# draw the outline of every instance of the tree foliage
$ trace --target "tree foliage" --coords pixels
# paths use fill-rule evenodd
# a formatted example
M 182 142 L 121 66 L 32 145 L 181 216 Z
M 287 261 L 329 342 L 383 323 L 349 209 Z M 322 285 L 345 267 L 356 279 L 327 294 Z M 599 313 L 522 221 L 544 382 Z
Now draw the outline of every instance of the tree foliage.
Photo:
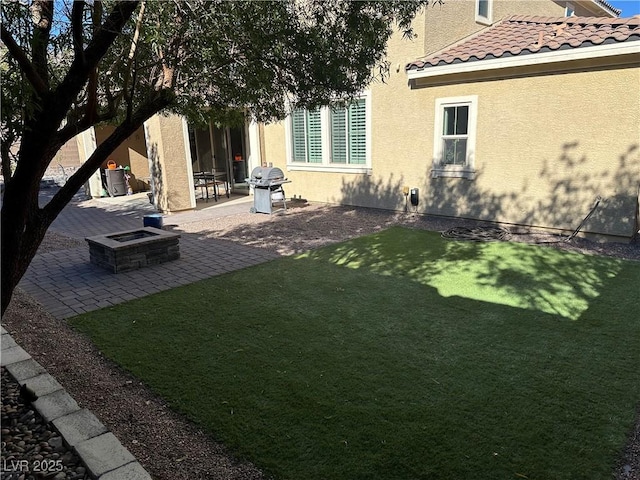
M 395 28 L 411 36 L 411 20 L 427 0 L 389 1 L 319 1 L 306 0 L 254 1 L 201 0 L 176 1 L 16 0 L 1 2 L 1 66 L 3 77 L 1 127 L 2 138 L 1 159 L 5 186 L 2 208 L 2 313 L 8 304 L 14 288 L 26 270 L 51 222 L 113 150 L 155 113 L 170 112 L 186 115 L 192 122 L 231 119 L 240 111 L 261 122 L 283 118 L 293 106 L 313 107 L 336 99 L 347 101 L 375 79 L 384 78 L 388 68 L 385 58 L 385 46 Z M 114 131 L 44 207 L 38 205 L 39 183 L 50 163 L 64 143 L 90 127 L 105 123 L 117 126 Z

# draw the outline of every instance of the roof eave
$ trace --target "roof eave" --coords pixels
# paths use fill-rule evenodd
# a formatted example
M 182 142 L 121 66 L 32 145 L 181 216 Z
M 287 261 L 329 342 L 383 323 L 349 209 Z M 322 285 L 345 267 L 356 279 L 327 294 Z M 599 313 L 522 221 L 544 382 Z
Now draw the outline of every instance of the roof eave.
M 618 43 L 578 48 L 558 50 L 551 52 L 534 53 L 523 55 L 457 63 L 437 66 L 431 66 L 421 69 L 414 68 L 407 71 L 407 76 L 410 81 L 435 77 L 453 76 L 458 74 L 495 71 L 498 77 L 501 70 L 517 67 L 545 65 L 551 67 L 556 64 L 579 60 L 595 59 L 609 57 L 619 57 L 640 54 L 640 41 Z M 639 56 L 635 61 L 640 62 Z

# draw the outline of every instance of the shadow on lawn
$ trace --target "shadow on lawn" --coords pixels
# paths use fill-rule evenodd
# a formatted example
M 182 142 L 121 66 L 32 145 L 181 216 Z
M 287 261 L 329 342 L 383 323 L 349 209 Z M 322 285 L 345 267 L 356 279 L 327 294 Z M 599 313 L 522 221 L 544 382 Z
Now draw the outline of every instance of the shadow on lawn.
M 538 246 L 513 243 L 472 243 L 442 239 L 437 233 L 399 228 L 393 228 L 376 235 L 357 239 L 331 247 L 308 252 L 300 257 L 324 261 L 349 268 L 365 268 L 374 273 L 405 278 L 436 288 L 442 297 L 456 296 L 552 314 L 575 320 L 588 308 L 590 303 L 623 268 L 625 263 L 614 259 L 563 252 Z

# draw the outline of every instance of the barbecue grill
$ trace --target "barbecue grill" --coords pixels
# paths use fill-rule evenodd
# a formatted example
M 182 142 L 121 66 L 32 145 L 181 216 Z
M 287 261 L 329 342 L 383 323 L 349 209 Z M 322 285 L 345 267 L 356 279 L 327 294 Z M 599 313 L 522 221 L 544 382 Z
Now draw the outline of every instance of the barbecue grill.
M 286 211 L 286 203 L 284 191 L 282 184 L 291 182 L 285 178 L 283 171 L 279 168 L 275 167 L 257 167 L 252 170 L 251 178 L 247 179 L 247 183 L 254 187 L 254 204 L 249 211 L 252 213 L 266 213 L 270 214 L 282 211 Z M 282 203 L 282 208 L 273 210 L 274 203 Z

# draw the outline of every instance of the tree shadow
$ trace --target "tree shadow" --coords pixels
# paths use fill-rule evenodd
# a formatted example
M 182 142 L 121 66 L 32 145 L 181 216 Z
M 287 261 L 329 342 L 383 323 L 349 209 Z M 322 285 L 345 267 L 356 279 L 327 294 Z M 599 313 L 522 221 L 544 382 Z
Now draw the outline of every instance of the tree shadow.
M 372 175 L 344 176 L 340 192 L 334 199 L 339 204 L 407 211 L 407 202 L 402 188 L 407 185 L 419 187 L 419 205 L 416 211 L 423 214 L 508 224 L 523 229 L 538 228 L 569 234 L 578 228 L 586 235 L 599 235 L 623 241 L 637 236 L 640 177 L 640 149 L 638 144 L 631 144 L 623 151 L 612 155 L 614 159 L 606 169 L 598 165 L 580 145 L 577 140 L 561 144 L 557 157 L 544 159 L 539 169 L 521 180 L 500 177 L 489 187 L 486 169 L 478 168 L 475 180 L 441 177 L 432 179 L 430 166 L 423 172 L 408 179 L 402 174 L 391 173 L 387 178 Z M 527 169 L 527 158 L 513 159 Z M 409 204 L 408 210 L 413 213 L 414 207 Z M 593 214 L 583 222 L 593 208 Z
M 482 244 L 459 242 L 443 242 L 434 237 L 421 243 L 417 253 L 408 233 L 397 237 L 392 252 L 382 244 L 370 240 L 354 241 L 335 247 L 326 260 L 344 266 L 365 266 L 374 272 L 409 277 L 435 286 L 443 271 L 457 271 L 469 282 L 458 289 L 441 286 L 443 295 L 456 295 L 559 315 L 576 320 L 620 268 L 616 262 L 598 257 L 552 252 L 547 249 L 528 246 L 505 247 L 502 251 Z M 507 191 L 496 192 L 482 189 L 483 182 L 443 178 L 431 179 L 428 188 L 421 188 L 420 211 L 466 219 L 512 221 L 511 230 L 526 230 L 529 225 L 543 225 L 571 232 L 594 204 L 590 202 L 604 191 L 614 193 L 603 199 L 594 214 L 583 226 L 585 231 L 609 231 L 632 225 L 635 208 L 634 184 L 639 179 L 634 173 L 637 164 L 638 145 L 632 145 L 619 155 L 617 161 L 609 170 L 596 172 L 591 169 L 588 155 L 581 151 L 578 141 L 563 144 L 557 158 L 546 161 L 533 178 Z M 404 211 L 403 186 L 407 184 L 405 175 L 391 175 L 385 180 L 369 175 L 342 178 L 341 203 L 383 208 L 388 211 L 350 206 L 313 208 L 290 208 L 286 215 L 256 215 L 247 223 L 225 228 L 207 230 L 187 231 L 180 227 L 175 229 L 202 239 L 214 238 L 241 242 L 250 247 L 270 248 L 282 255 L 299 253 L 352 238 L 354 231 L 353 225 L 361 222 L 363 226 L 354 233 L 363 235 L 378 232 L 400 223 L 388 210 Z M 162 169 L 159 165 L 152 171 L 160 190 Z M 150 146 L 151 157 L 155 159 L 156 144 Z M 547 195 L 538 195 L 541 187 L 546 189 Z M 308 255 L 326 255 L 315 250 Z M 476 180 L 486 174 L 479 170 Z
M 533 177 L 509 189 L 485 189 L 478 186 L 488 183 L 480 181 L 485 172 L 479 170 L 474 181 L 448 178 L 431 178 L 426 188 L 421 188 L 420 212 L 457 218 L 509 223 L 512 231 L 525 231 L 533 227 L 549 227 L 567 235 L 581 225 L 582 232 L 601 233 L 629 238 L 635 233 L 638 184 L 640 180 L 640 162 L 638 158 L 638 145 L 631 145 L 617 156 L 617 160 L 607 170 L 596 170 L 587 153 L 581 150 L 578 141 L 563 143 L 556 159 L 547 159 Z M 531 246 L 519 246 L 514 262 L 484 245 L 453 242 L 437 254 L 438 262 L 473 279 L 466 289 L 478 289 L 478 299 L 487 299 L 484 295 L 492 296 L 488 289 L 496 289 L 499 293 L 495 301 L 557 314 L 574 319 L 578 318 L 608 281 L 615 277 L 620 266 L 617 262 L 597 257 L 554 252 Z M 365 265 L 374 271 L 381 269 L 389 274 L 414 276 L 428 280 L 439 274 L 439 268 L 433 260 L 431 248 L 426 242 L 420 243 L 420 251 L 405 255 L 400 250 L 389 256 L 376 244 L 358 249 L 357 242 L 335 249 L 327 260 L 344 265 Z M 386 180 L 375 180 L 373 176 L 360 177 L 355 181 L 343 181 L 342 202 L 401 208 L 403 177 L 395 181 L 393 175 Z M 580 224 L 597 203 L 592 216 Z
M 248 214 L 242 223 L 233 222 L 229 225 L 224 221 L 211 220 L 175 226 L 173 230 L 179 233 L 186 233 L 194 235 L 201 239 L 215 238 L 240 243 L 246 246 L 269 249 L 281 255 L 288 255 L 300 253 L 329 244 L 336 243 L 349 239 L 356 235 L 365 235 L 383 230 L 397 223 L 396 216 L 386 210 L 349 206 L 330 206 L 288 202 L 286 214 Z
M 343 178 L 340 196 L 337 203 L 346 205 L 350 205 L 398 210 L 402 209 L 405 202 L 405 198 L 403 194 L 403 187 L 408 184 L 402 175 L 396 180 L 393 173 L 385 181 L 379 180 L 375 181 L 373 176 L 369 175 L 359 175 L 357 181 L 353 182 L 348 181 L 349 176 Z
M 490 189 L 478 187 L 486 173 L 481 169 L 477 172 L 475 181 L 445 178 L 431 179 L 424 195 L 426 213 L 507 223 L 512 225 L 550 228 L 566 232 L 574 231 L 598 201 L 594 214 L 581 227 L 582 232 L 630 239 L 634 236 L 636 226 L 637 190 L 640 183 L 640 163 L 637 144 L 630 145 L 606 170 L 597 170 L 589 156 L 580 148 L 579 141 L 563 143 L 557 159 L 545 159 L 542 166 L 535 174 L 523 180 L 519 186 L 514 180 L 512 188 L 499 185 Z
M 617 275 L 620 264 L 600 257 L 561 253 L 534 246 L 509 246 L 502 250 L 478 243 L 442 242 L 434 237 L 421 242 L 419 252 L 406 233 L 396 238 L 392 249 L 369 239 L 351 241 L 331 249 L 330 253 L 314 251 L 307 255 L 329 255 L 325 260 L 344 266 L 365 266 L 373 272 L 408 277 L 437 286 L 433 279 L 445 271 L 457 271 L 467 279 L 463 289 L 443 288 L 443 295 L 456 295 L 546 312 L 576 320 L 606 284 Z M 484 182 L 442 178 L 432 179 L 427 188 L 421 188 L 419 210 L 423 212 L 465 219 L 511 221 L 510 229 L 516 232 L 528 230 L 531 225 L 552 227 L 567 234 L 573 231 L 593 205 L 593 201 L 603 192 L 614 192 L 601 200 L 593 216 L 582 226 L 588 232 L 602 231 L 624 233 L 629 237 L 635 209 L 635 189 L 638 146 L 632 145 L 619 155 L 617 161 L 609 170 L 594 172 L 587 154 L 581 151 L 578 141 L 563 144 L 556 160 L 547 160 L 532 179 L 507 191 L 495 192 L 478 187 Z M 363 235 L 378 232 L 395 225 L 411 223 L 398 218 L 404 207 L 403 186 L 408 183 L 404 175 L 391 175 L 384 180 L 367 174 L 356 177 L 343 177 L 340 199 L 343 204 L 372 206 L 396 210 L 396 217 L 386 211 L 349 206 L 331 207 L 331 216 L 326 208 L 295 209 L 282 216 L 263 217 L 260 222 L 253 222 L 223 230 L 198 233 L 204 238 L 212 237 L 242 241 L 249 246 L 286 245 L 278 254 L 293 254 L 349 239 L 353 234 L 353 224 L 362 221 L 363 228 L 356 233 Z M 417 228 L 425 228 L 430 216 L 421 216 Z M 539 195 L 539 188 L 544 188 L 547 194 Z M 479 170 L 476 180 L 486 174 Z
M 165 189 L 163 178 L 163 164 L 159 157 L 157 142 L 148 143 L 148 157 L 150 166 L 149 170 L 151 191 L 151 201 L 155 207 L 161 211 L 168 211 L 167 196 Z

